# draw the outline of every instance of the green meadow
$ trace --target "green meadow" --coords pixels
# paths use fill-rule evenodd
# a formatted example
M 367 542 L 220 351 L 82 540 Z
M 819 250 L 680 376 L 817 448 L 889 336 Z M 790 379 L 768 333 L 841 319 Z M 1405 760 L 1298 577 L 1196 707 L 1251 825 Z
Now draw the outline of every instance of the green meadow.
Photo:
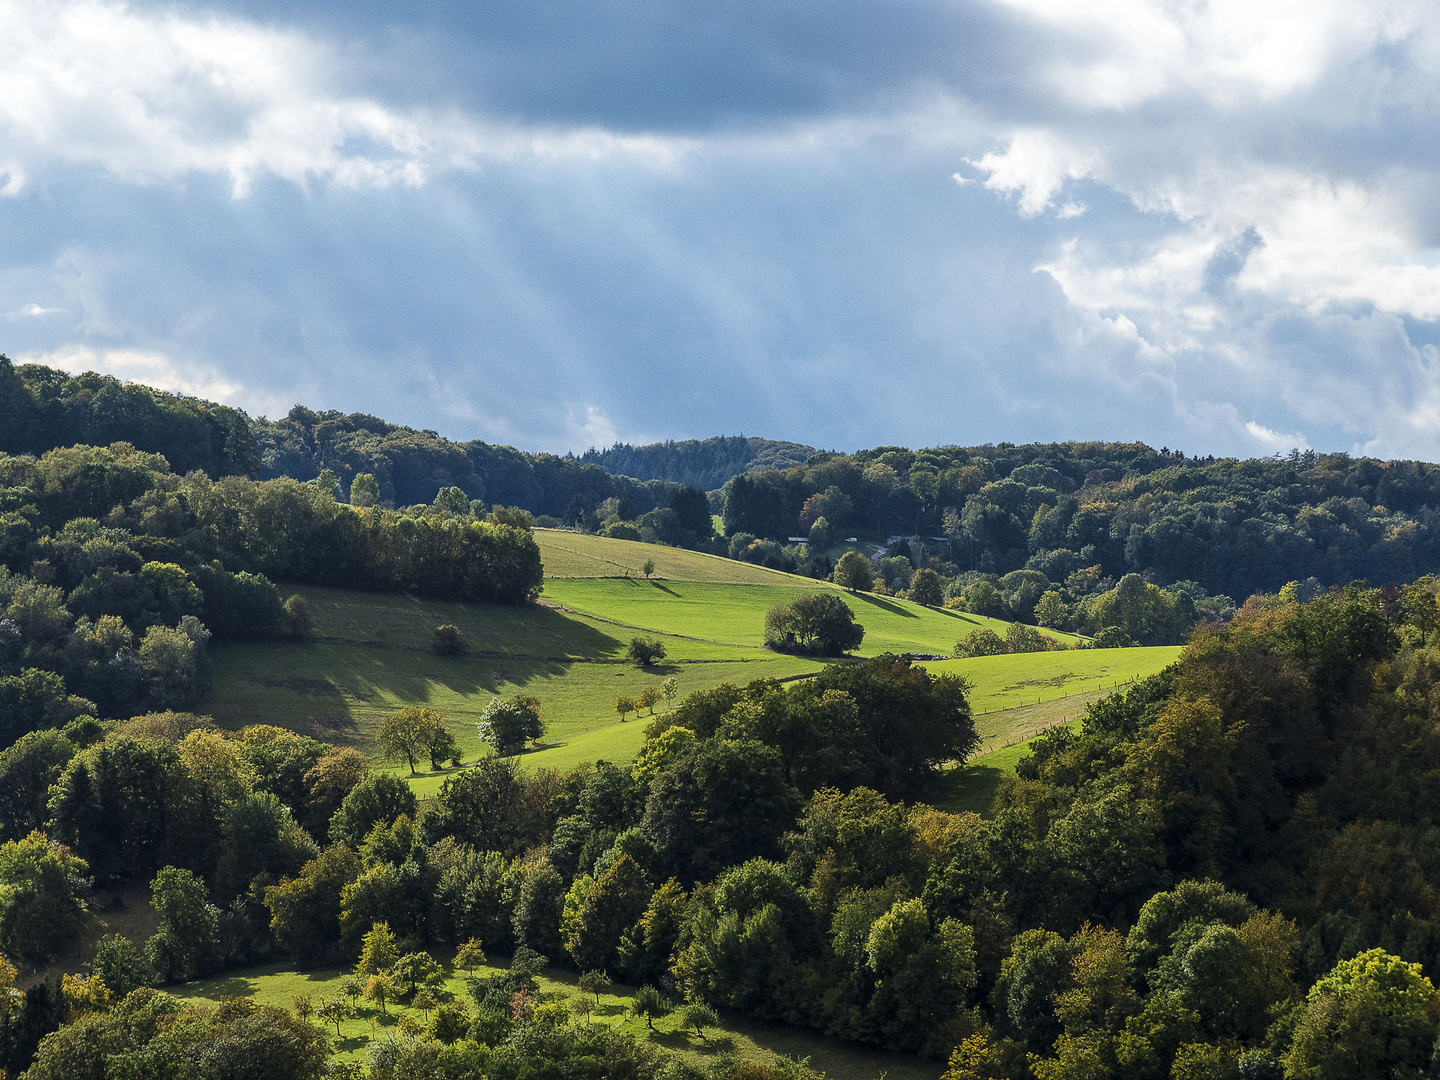
M 765 611 L 802 593 L 835 588 L 825 583 L 688 551 L 559 531 L 536 530 L 548 571 L 541 602 L 523 607 L 427 600 L 405 595 L 301 587 L 315 614 L 315 633 L 306 641 L 219 645 L 213 649 L 214 689 L 206 708 L 223 727 L 268 723 L 369 752 L 378 722 L 393 709 L 416 704 L 443 710 L 467 760 L 484 752 L 475 724 L 494 696 L 526 692 L 541 699 L 550 729 L 540 746 L 522 755 L 522 768 L 566 768 L 590 759 L 629 760 L 641 748 L 648 716 L 618 718 L 614 701 L 674 676 L 680 697 L 724 683 L 743 684 L 759 678 L 792 679 L 820 671 L 821 661 L 772 653 L 761 647 Z M 932 670 L 960 673 L 972 682 L 972 705 L 986 750 L 1023 738 L 1074 715 L 1101 689 L 1157 671 L 1178 656 L 1178 649 L 1071 651 L 927 662 Z M 981 626 L 1004 634 L 1004 622 L 890 598 L 838 591 L 867 630 L 861 656 L 893 651 L 948 655 L 959 638 Z M 665 661 L 642 670 L 624 657 L 631 636 L 661 637 L 667 648 Z M 433 649 L 433 629 L 444 622 L 460 626 L 467 650 L 460 656 L 441 656 Z M 448 773 L 425 770 L 411 781 L 421 795 L 433 794 Z M 646 558 L 656 563 L 652 580 L 640 573 Z
M 629 1016 L 627 1006 L 635 988 L 617 984 L 604 994 L 588 1020 L 625 1031 L 658 1049 L 681 1055 L 700 1064 L 726 1051 L 747 1060 L 765 1062 L 775 1053 L 810 1059 L 811 1066 L 835 1080 L 936 1080 L 944 1069 L 942 1063 L 887 1052 L 786 1025 L 753 1020 L 728 1012 L 722 1013 L 720 1026 L 706 1030 L 704 1039 L 680 1029 L 674 1016 L 657 1019 L 653 1034 L 643 1020 Z M 189 1003 L 206 1004 L 232 996 L 245 996 L 290 1010 L 297 996 L 309 995 L 316 1006 L 323 997 L 339 994 L 347 969 L 331 968 L 302 971 L 280 965 L 266 965 L 174 987 L 170 992 Z M 395 1036 L 399 1017 L 408 1013 L 423 1021 L 423 1014 L 402 1001 L 389 1003 L 385 1010 L 360 1000 L 358 1014 L 342 1022 L 338 1039 L 333 1024 L 326 1026 L 340 1061 L 365 1061 L 373 1042 Z M 572 1002 L 579 997 L 576 972 L 549 967 L 539 977 L 541 993 Z M 434 952 L 445 974 L 444 991 L 468 1002 L 466 972 L 451 965 L 449 952 Z M 480 978 L 501 973 L 501 966 L 478 966 L 473 973 Z

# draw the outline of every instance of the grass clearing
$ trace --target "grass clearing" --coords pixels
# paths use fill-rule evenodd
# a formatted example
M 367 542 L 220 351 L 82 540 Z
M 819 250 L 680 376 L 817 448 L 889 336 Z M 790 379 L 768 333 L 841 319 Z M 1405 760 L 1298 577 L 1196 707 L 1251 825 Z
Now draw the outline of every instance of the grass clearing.
M 1117 649 L 1091 649 L 1038 653 L 1028 653 L 927 662 L 925 666 L 932 672 L 960 674 L 972 682 L 971 705 L 974 714 L 1002 710 L 1104 690 L 1158 673 L 1179 658 L 1183 646 L 1161 646 Z
M 615 699 L 675 676 L 681 696 L 727 682 L 741 684 L 764 677 L 788 678 L 820 670 L 819 662 L 748 647 L 664 635 L 668 654 L 664 663 L 642 670 L 623 657 L 634 629 L 537 604 L 519 608 L 502 605 L 446 603 L 407 596 L 307 587 L 298 590 L 310 601 L 317 623 L 312 641 L 227 644 L 213 648 L 214 690 L 204 709 L 229 729 L 263 722 L 368 752 L 379 719 L 394 709 L 413 703 L 443 710 L 466 758 L 484 752 L 474 725 L 493 696 L 529 692 L 543 701 L 549 729 L 543 748 L 522 757 L 525 767 L 563 767 L 600 756 L 626 761 L 640 748 L 646 717 L 621 724 L 613 710 Z M 433 628 L 443 622 L 461 627 L 468 652 L 455 658 L 433 651 Z M 416 786 L 423 791 L 438 786 L 441 777 L 428 773 Z
M 643 565 L 648 559 L 655 563 L 654 576 L 661 579 L 743 584 L 775 584 L 806 582 L 810 580 L 787 573 L 718 556 L 671 547 L 560 530 L 535 529 L 534 535 L 541 552 L 547 581 L 558 578 L 644 578 Z
M 835 591 L 845 599 L 866 631 L 860 655 L 871 656 L 890 651 L 950 655 L 956 642 L 974 629 L 986 627 L 1003 636 L 1009 624 L 962 612 L 924 607 L 905 600 L 864 593 L 852 594 L 821 583 L 791 578 L 808 584 L 771 586 L 672 581 L 566 579 L 547 582 L 546 598 L 571 612 L 670 635 L 759 649 L 762 643 L 765 613 L 773 606 L 792 600 L 804 592 Z M 1068 643 L 1080 640 L 1075 635 L 1055 634 Z
M 708 1031 L 705 1040 L 680 1030 L 673 1016 L 656 1020 L 654 1034 L 647 1031 L 644 1020 L 628 1016 L 626 1006 L 635 989 L 618 984 L 602 996 L 591 1021 L 626 1031 L 651 1046 L 701 1062 L 727 1051 L 761 1063 L 775 1053 L 811 1058 L 811 1064 L 835 1080 L 937 1080 L 944 1064 L 875 1049 L 787 1025 L 757 1021 L 723 1012 L 720 1027 Z M 189 1003 L 206 1004 L 231 996 L 245 996 L 290 1010 L 295 996 L 309 994 L 316 1005 L 322 997 L 339 994 L 341 983 L 349 969 L 334 968 L 300 971 L 280 965 L 265 965 L 171 988 L 170 992 Z M 394 1035 L 399 1017 L 407 1012 L 423 1020 L 422 1014 L 401 1002 L 391 1003 L 385 1012 L 362 1001 L 360 1014 L 341 1023 L 338 1040 L 331 1024 L 328 1029 L 339 1060 L 365 1061 L 373 1042 Z M 579 996 L 576 972 L 548 967 L 539 978 L 541 992 L 571 999 Z M 445 970 L 445 991 L 469 1003 L 464 971 L 453 968 L 449 951 L 433 953 Z M 475 969 L 476 976 L 500 974 L 502 967 L 491 965 Z

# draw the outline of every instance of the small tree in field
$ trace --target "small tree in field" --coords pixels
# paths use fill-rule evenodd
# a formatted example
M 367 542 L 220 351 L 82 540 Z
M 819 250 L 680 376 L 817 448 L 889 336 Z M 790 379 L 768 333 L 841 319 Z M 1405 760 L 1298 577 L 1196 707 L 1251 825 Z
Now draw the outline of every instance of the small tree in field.
M 442 979 L 441 966 L 426 952 L 413 952 L 401 956 L 390 969 L 390 973 L 395 980 L 406 988 L 408 992 L 413 993 L 422 985 L 437 985 Z
M 464 651 L 464 645 L 462 633 L 458 626 L 451 624 L 442 624 L 435 627 L 434 632 L 434 645 L 437 652 L 443 655 L 458 655 Z
M 631 999 L 629 1008 L 632 1015 L 645 1017 L 648 1030 L 654 1031 L 654 1019 L 666 1016 L 671 1010 L 670 1005 L 655 987 L 647 985 L 640 988 Z
M 537 740 L 544 734 L 546 727 L 539 698 L 529 695 L 516 695 L 507 699 L 495 698 L 486 706 L 478 725 L 481 739 L 493 746 L 499 756 L 511 756 L 520 752 L 526 742 Z
M 629 659 L 643 667 L 648 667 L 665 658 L 666 654 L 665 644 L 657 639 L 647 639 L 636 637 L 631 639 L 627 654 Z
M 475 938 L 471 938 L 461 945 L 457 950 L 455 957 L 455 963 L 463 967 L 468 975 L 476 965 L 483 965 L 487 959 L 480 940 Z
M 389 970 L 399 957 L 398 949 L 394 936 L 387 923 L 382 921 L 373 924 L 370 930 L 363 936 L 361 954 L 355 966 L 356 973 L 360 975 L 375 975 Z
M 660 690 L 653 686 L 645 686 L 640 692 L 636 701 L 637 709 L 648 709 L 651 715 L 655 714 L 654 709 L 660 698 Z
M 430 1010 L 437 1006 L 439 999 L 430 987 L 421 987 L 415 994 L 412 1004 L 416 1008 L 420 1009 L 428 1022 Z
M 864 555 L 856 551 L 848 551 L 841 557 L 834 570 L 832 579 L 834 583 L 854 593 L 861 591 L 870 591 L 874 586 L 874 578 L 870 562 Z
M 666 702 L 668 710 L 678 692 L 678 679 L 674 676 L 669 676 L 661 683 L 661 690 Z
M 411 775 L 416 775 L 415 762 L 434 743 L 445 736 L 447 732 L 443 712 L 416 706 L 410 706 L 393 712 L 382 721 L 376 736 L 377 745 L 388 760 L 405 760 L 409 764 Z
M 312 997 L 308 994 L 302 994 L 292 997 L 292 1006 L 296 1016 L 302 1020 L 307 1021 L 315 1013 Z
M 595 1002 L 595 1006 L 598 1010 L 600 1003 L 600 995 L 608 990 L 613 986 L 613 982 L 604 971 L 592 970 L 583 973 L 578 982 L 578 987 L 583 993 L 593 995 Z
M 340 1024 L 351 1015 L 353 1010 L 345 1000 L 338 996 L 330 996 L 322 999 L 321 1003 L 316 1011 L 316 1015 L 327 1025 L 333 1023 L 336 1029 L 337 1039 L 340 1035 Z
M 655 571 L 655 563 L 653 558 L 647 558 L 642 565 L 642 572 L 647 579 L 651 578 Z
M 353 1010 L 355 1002 L 363 995 L 364 984 L 360 977 L 353 973 L 346 976 L 341 985 L 341 991 L 349 1001 Z
M 634 700 L 627 696 L 621 696 L 616 698 L 615 708 L 615 712 L 619 714 L 622 722 L 624 722 L 628 713 L 636 712 L 636 704 Z
M 689 1030 L 693 1029 L 698 1037 L 705 1040 L 704 1028 L 717 1026 L 719 1022 L 717 1015 L 710 1007 L 702 1002 L 692 1002 L 683 1006 L 678 1014 L 683 1029 Z
M 923 606 L 936 607 L 944 603 L 944 590 L 938 574 L 927 567 L 917 570 L 912 576 L 907 595 L 908 599 Z
M 364 995 L 365 999 L 377 1002 L 380 1006 L 383 1012 L 388 1012 L 387 1003 L 396 996 L 396 987 L 388 974 L 381 973 L 370 977 L 366 984 Z

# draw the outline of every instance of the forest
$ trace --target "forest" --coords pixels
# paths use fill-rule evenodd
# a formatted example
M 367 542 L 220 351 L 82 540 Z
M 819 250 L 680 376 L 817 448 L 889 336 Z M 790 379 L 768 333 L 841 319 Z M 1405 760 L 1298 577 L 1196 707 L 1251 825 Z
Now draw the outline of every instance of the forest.
M 867 451 L 742 472 L 714 488 L 612 477 L 593 462 L 449 443 L 437 435 L 300 409 L 276 424 L 93 376 L 67 377 L 0 362 L 0 386 L 17 418 L 0 457 L 0 1073 L 6 1078 L 225 1078 L 808 1080 L 805 1062 L 676 1053 L 652 1036 L 658 1019 L 689 1047 L 727 1017 L 752 1018 L 931 1061 L 947 1080 L 1240 1080 L 1434 1076 L 1440 1068 L 1440 838 L 1430 803 L 1440 776 L 1440 587 L 1430 535 L 1435 466 L 1302 453 L 1264 461 L 1200 460 L 1139 445 L 1077 444 Z M 1178 661 L 1028 741 L 982 814 L 954 807 L 954 786 L 981 740 L 967 679 L 908 654 L 834 659 L 799 677 L 713 683 L 651 709 L 634 759 L 530 768 L 521 749 L 541 729 L 538 699 L 503 691 L 488 714 L 526 713 L 532 728 L 460 767 L 453 738 L 406 750 L 411 774 L 430 756 L 436 779 L 423 789 L 381 764 L 408 723 L 443 725 L 422 707 L 390 712 L 374 745 L 340 744 L 253 718 L 223 727 L 204 714 L 213 641 L 307 642 L 314 621 L 300 587 L 323 586 L 533 611 L 546 579 L 534 525 L 525 483 L 605 543 L 671 544 L 763 563 L 776 551 L 842 587 L 772 609 L 754 644 L 838 654 L 862 640 L 841 598 L 912 613 L 886 597 L 1012 624 L 960 638 L 962 658 L 1058 647 L 1035 626 L 1089 635 L 1082 647 L 1184 641 Z M 349 972 L 339 990 L 283 1008 L 243 996 L 197 1005 L 182 988 L 265 964 Z M 144 885 L 155 922 L 144 934 L 105 936 L 82 969 L 47 968 L 132 886 Z M 587 1001 L 617 982 L 635 988 L 625 1005 L 639 1032 L 591 1021 Z M 363 1014 L 382 1027 L 363 1062 L 337 1053 L 344 1026 Z M 844 544 L 846 531 L 886 541 L 871 556 Z M 541 972 L 570 972 L 582 994 L 560 994 Z M 235 441 L 237 415 L 257 434 L 252 456 Z M 649 570 L 619 586 L 666 594 Z M 456 626 L 436 626 L 436 641 L 464 650 Z M 175 462 L 156 447 L 186 431 Z M 505 461 L 515 488 L 488 487 Z

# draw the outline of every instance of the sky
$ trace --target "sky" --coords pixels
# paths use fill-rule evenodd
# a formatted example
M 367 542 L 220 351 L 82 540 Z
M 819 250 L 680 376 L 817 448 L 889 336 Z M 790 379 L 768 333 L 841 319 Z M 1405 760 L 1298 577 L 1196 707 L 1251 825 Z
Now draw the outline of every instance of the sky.
M 16 361 L 104 372 L 279 417 L 297 402 L 548 452 L 743 432 L 837 449 L 1080 439 L 1139 440 L 1196 454 L 1256 456 L 1299 448 L 1438 460 L 1440 444 L 1440 4 L 1309 0 L 836 0 L 425 2 L 0 0 L 0 349 Z

